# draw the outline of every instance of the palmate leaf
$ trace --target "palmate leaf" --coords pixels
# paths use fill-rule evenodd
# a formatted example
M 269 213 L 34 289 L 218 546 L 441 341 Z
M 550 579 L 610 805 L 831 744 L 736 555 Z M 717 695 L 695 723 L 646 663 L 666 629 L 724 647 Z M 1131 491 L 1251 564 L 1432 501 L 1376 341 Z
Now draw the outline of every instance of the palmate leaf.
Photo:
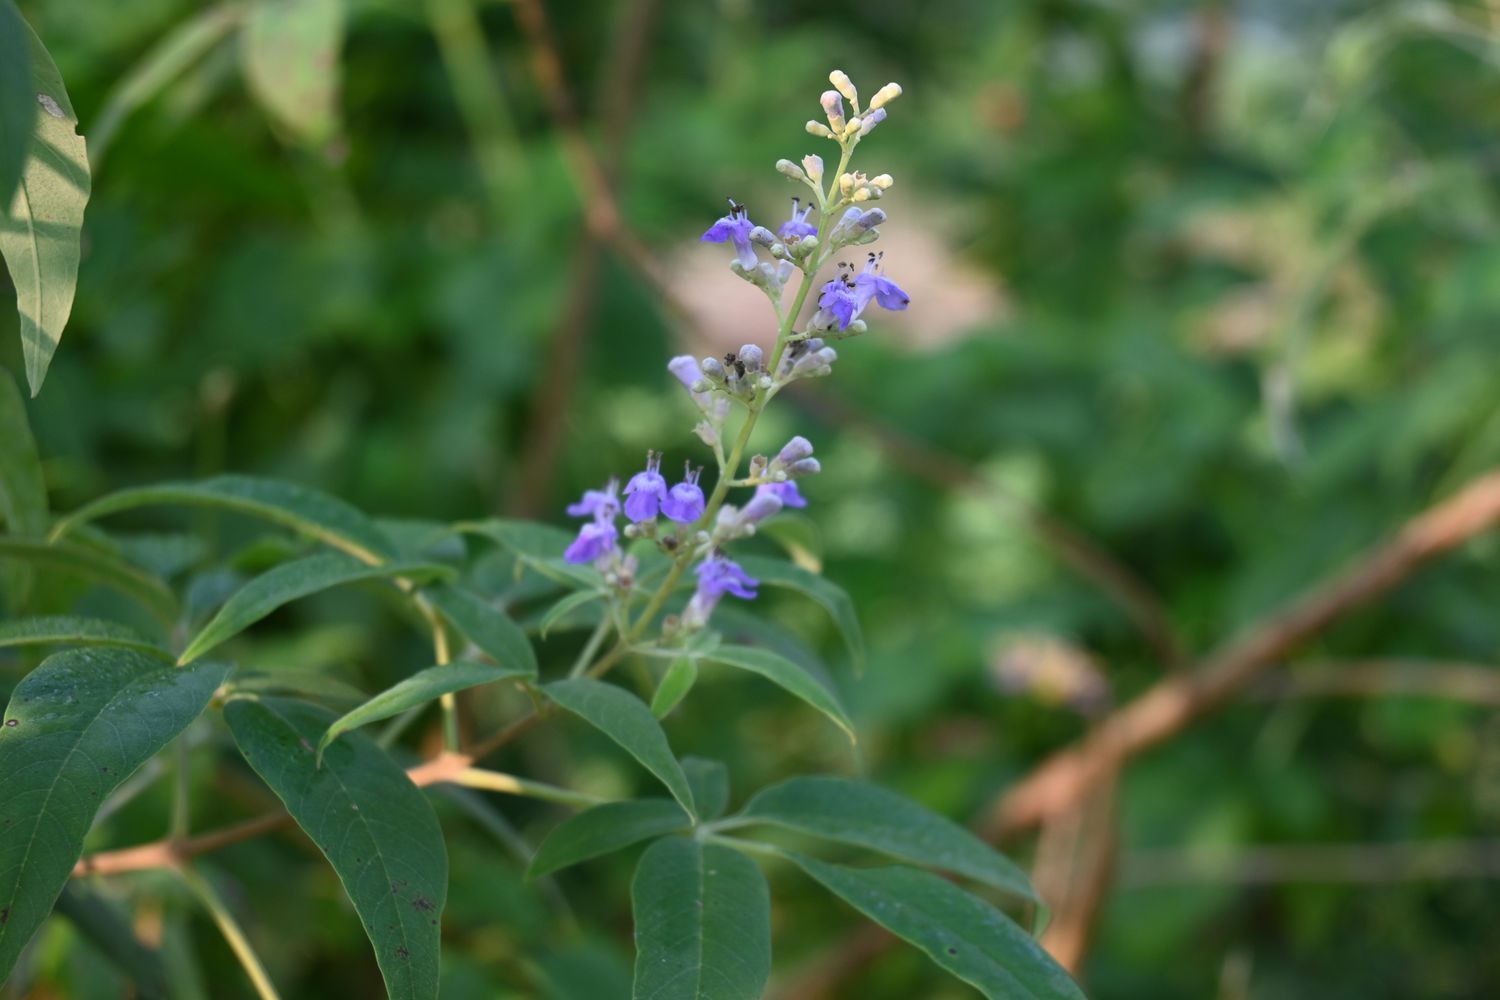
M 319 768 L 313 746 L 333 721 L 331 713 L 295 699 L 233 699 L 224 714 L 242 755 L 283 802 L 290 814 L 324 854 L 338 875 L 370 939 L 390 997 L 403 1000 L 438 996 L 440 921 L 446 897 L 448 864 L 442 833 L 430 804 L 397 764 L 364 735 L 355 732 L 329 746 Z
M 907 862 L 960 874 L 1032 902 L 1040 902 L 1025 873 L 1009 859 L 960 826 L 902 796 L 873 784 L 830 776 L 796 777 L 765 789 L 754 795 L 735 819 L 756 823 L 766 823 L 879 852 Z
M 298 484 L 272 479 L 241 475 L 225 475 L 195 482 L 174 482 L 122 490 L 103 497 L 58 520 L 53 530 L 53 538 L 61 537 L 80 525 L 110 514 L 150 505 L 181 505 L 210 507 L 235 511 L 289 527 L 370 563 L 392 560 L 398 555 L 392 542 L 363 512 L 337 498 Z
M 175 659 L 168 650 L 146 638 L 127 626 L 105 620 L 68 616 L 41 616 L 0 623 L 0 648 L 31 645 L 111 646 L 134 650 L 168 660 Z
M 771 681 L 820 711 L 842 729 L 853 743 L 856 739 L 853 724 L 833 693 L 799 665 L 772 651 L 755 647 L 720 645 L 703 654 L 702 659 L 753 672 Z
M 677 802 L 660 798 L 605 803 L 586 810 L 562 822 L 543 840 L 527 870 L 527 877 L 538 877 L 585 860 L 615 851 L 641 841 L 685 829 L 692 821 Z
M 92 186 L 84 139 L 77 132 L 78 121 L 57 68 L 38 37 L 23 20 L 19 23 L 28 41 L 33 105 L 30 123 L 33 130 L 23 169 L 0 219 L 0 248 L 16 290 L 22 343 L 28 383 L 33 397 L 39 392 L 73 305 L 80 255 L 82 222 Z
M 838 627 L 847 645 L 857 671 L 862 671 L 865 660 L 865 647 L 862 633 L 853 603 L 845 591 L 827 579 L 783 560 L 752 556 L 738 558 L 741 567 L 750 575 L 764 585 L 791 589 L 813 600 L 827 611 Z
M 192 640 L 181 655 L 180 663 L 191 662 L 291 601 L 335 587 L 358 582 L 396 577 L 425 578 L 452 574 L 452 570 L 442 565 L 408 562 L 391 562 L 373 565 L 340 552 L 322 552 L 277 566 L 250 581 L 233 594 Z
M 767 883 L 755 863 L 733 849 L 688 838 L 670 837 L 656 842 L 642 855 L 631 887 L 637 952 L 633 1000 L 760 1000 L 771 969 L 770 909 Z
M 528 678 L 534 675 L 522 669 L 478 662 L 455 661 L 424 669 L 406 678 L 370 699 L 332 723 L 319 741 L 317 749 L 320 758 L 325 748 L 341 734 L 375 721 L 391 717 L 443 695 L 502 680 Z
M 887 930 L 917 946 L 943 968 L 976 987 L 991 1000 L 1084 1000 L 1084 994 L 1069 976 L 1033 938 L 1000 911 L 935 874 L 900 866 L 860 869 L 832 865 L 788 852 L 783 853 L 813 878 Z
M 85 836 L 103 800 L 197 717 L 228 673 L 226 666 L 205 664 L 182 670 L 158 658 L 120 649 L 72 650 L 52 655 L 17 685 L 0 726 L 0 775 L 4 775 L 4 793 L 0 798 L 0 978 L 7 977 L 21 950 L 48 913 L 82 851 Z
M 682 769 L 672 752 L 661 726 L 645 704 L 622 688 L 586 677 L 549 683 L 544 687 L 545 693 L 560 706 L 595 726 L 633 756 L 660 780 L 695 821 L 697 816 L 690 786 Z

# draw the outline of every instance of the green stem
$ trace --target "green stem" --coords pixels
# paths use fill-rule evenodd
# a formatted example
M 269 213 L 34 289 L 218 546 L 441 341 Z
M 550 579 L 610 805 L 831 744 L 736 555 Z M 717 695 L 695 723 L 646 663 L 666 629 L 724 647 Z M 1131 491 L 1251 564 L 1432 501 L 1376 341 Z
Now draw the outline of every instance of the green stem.
M 577 658 L 569 672 L 568 677 L 573 678 L 581 676 L 598 651 L 599 647 L 608 634 L 610 626 L 613 622 L 612 616 L 606 615 L 601 620 Z
M 191 805 L 190 797 L 189 748 L 185 732 L 175 740 L 175 756 L 176 772 L 174 778 L 174 788 L 172 812 L 169 833 L 170 839 L 176 841 L 184 838 L 189 834 Z
M 538 799 L 577 808 L 589 808 L 612 800 L 601 797 L 503 773 L 476 768 L 466 768 L 449 780 L 453 783 L 467 787 Z
M 229 910 L 209 881 L 190 866 L 183 865 L 178 868 L 180 876 L 209 912 L 244 969 L 262 1000 L 279 1000 L 279 996 L 258 956 Z

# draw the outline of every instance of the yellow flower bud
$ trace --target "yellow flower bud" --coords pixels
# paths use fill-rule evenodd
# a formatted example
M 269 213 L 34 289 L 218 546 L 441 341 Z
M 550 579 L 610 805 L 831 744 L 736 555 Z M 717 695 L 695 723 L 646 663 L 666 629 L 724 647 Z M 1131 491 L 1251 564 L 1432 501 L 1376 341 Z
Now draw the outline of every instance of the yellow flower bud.
M 874 187 L 883 190 L 889 189 L 893 185 L 894 181 L 892 176 L 888 174 L 881 174 L 869 180 L 869 184 Z
M 807 132 L 813 135 L 829 139 L 836 138 L 834 134 L 828 127 L 821 123 L 810 119 L 805 126 Z
M 902 87 L 894 81 L 882 87 L 873 97 L 869 106 L 871 110 L 879 108 L 900 96 L 903 92 Z
M 842 71 L 836 69 L 829 74 L 829 81 L 857 110 L 858 106 L 858 92 L 847 74 Z

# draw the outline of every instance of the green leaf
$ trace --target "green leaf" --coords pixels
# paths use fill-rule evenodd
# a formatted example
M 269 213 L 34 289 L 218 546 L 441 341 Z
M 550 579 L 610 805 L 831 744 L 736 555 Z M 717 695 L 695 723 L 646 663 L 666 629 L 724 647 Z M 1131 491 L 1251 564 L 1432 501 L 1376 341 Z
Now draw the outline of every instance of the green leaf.
M 299 141 L 317 146 L 334 137 L 339 126 L 340 53 L 344 35 L 345 13 L 343 0 L 258 0 L 250 7 L 241 37 L 242 64 L 251 91 L 276 122 Z
M 568 594 L 555 603 L 546 613 L 541 620 L 538 627 L 540 637 L 545 639 L 550 629 L 574 610 L 595 601 L 601 600 L 605 596 L 602 592 L 581 590 Z
M 749 575 L 766 585 L 795 590 L 819 604 L 828 612 L 840 630 L 853 659 L 856 670 L 862 670 L 865 662 L 865 650 L 862 631 L 852 602 L 844 590 L 824 577 L 809 572 L 786 561 L 756 556 L 743 556 L 737 560 Z
M 243 756 L 282 801 L 295 820 L 329 860 L 340 879 L 372 943 L 390 997 L 400 1000 L 438 996 L 440 920 L 446 898 L 448 865 L 443 836 L 431 806 L 401 768 L 363 734 L 353 733 L 329 747 L 320 767 L 315 766 L 314 744 L 334 719 L 326 710 L 293 699 L 233 699 L 224 714 Z
M 544 689 L 548 696 L 562 707 L 598 728 L 633 756 L 661 781 L 696 821 L 696 813 L 691 789 L 659 723 L 645 704 L 622 688 L 589 678 L 578 678 L 549 683 Z
M 513 554 L 522 565 L 530 567 L 543 576 L 571 587 L 598 590 L 603 582 L 599 573 L 590 567 L 572 565 L 562 560 L 563 553 L 573 539 L 570 534 L 550 525 L 526 521 L 492 519 L 458 525 L 459 530 L 489 538 Z
M 0 648 L 11 646 L 44 645 L 111 646 L 135 650 L 170 660 L 174 659 L 170 652 L 126 626 L 105 620 L 67 616 L 42 616 L 0 623 Z
M 343 733 L 375 721 L 392 717 L 444 694 L 509 679 L 526 678 L 534 675 L 520 669 L 470 661 L 456 661 L 427 668 L 402 680 L 336 720 L 319 741 L 317 750 L 320 758 L 327 746 Z
M 471 591 L 452 584 L 424 588 L 422 592 L 447 621 L 475 646 L 501 664 L 535 676 L 538 669 L 535 653 L 523 630 L 505 612 Z
M 195 482 L 173 482 L 124 490 L 107 495 L 60 519 L 53 529 L 53 538 L 62 536 L 79 525 L 113 513 L 149 505 L 177 505 L 202 506 L 232 510 L 289 527 L 370 563 L 395 558 L 397 554 L 391 540 L 362 512 L 343 501 L 322 492 L 293 483 L 243 475 L 226 475 Z
M 142 943 L 131 924 L 130 917 L 106 897 L 83 888 L 76 882 L 65 887 L 55 903 L 55 912 L 69 920 L 79 934 L 130 978 L 139 995 L 146 998 L 164 998 L 169 996 L 165 966 L 159 953 Z
M 746 820 L 769 824 L 876 851 L 898 859 L 963 875 L 1026 900 L 1040 902 L 1025 873 L 1014 863 L 961 826 L 900 795 L 873 784 L 831 776 L 796 777 L 756 793 L 737 816 Z
M 38 394 L 72 308 L 79 265 L 82 223 L 91 185 L 84 139 L 76 133 L 78 121 L 57 68 L 39 38 L 23 20 L 20 25 L 29 43 L 32 104 L 30 126 L 33 130 L 27 156 L 0 226 L 0 254 L 5 260 L 16 291 L 27 377 L 33 397 Z
M 612 852 L 647 839 L 678 831 L 690 826 L 692 821 L 675 801 L 668 799 L 640 799 L 607 803 L 588 809 L 562 822 L 543 840 L 527 871 L 527 878 L 538 877 L 589 859 Z
M 20 952 L 50 910 L 82 852 L 84 838 L 103 800 L 199 715 L 228 673 L 227 666 L 206 664 L 186 669 L 129 650 L 92 649 L 57 652 L 19 682 L 12 695 L 0 731 L 0 775 L 4 775 L 4 794 L 0 796 L 0 946 L 0 982 L 8 975 Z
M 0 535 L 0 560 L 13 559 L 85 578 L 116 590 L 133 598 L 166 623 L 174 621 L 177 613 L 177 599 L 164 583 L 111 554 L 93 547 L 66 542 L 53 542 Z
M 694 800 L 701 820 L 709 820 L 721 816 L 727 807 L 729 796 L 729 779 L 727 766 L 721 761 L 689 755 L 680 761 L 693 793 Z
M 775 683 L 821 712 L 844 730 L 853 743 L 856 739 L 853 724 L 832 692 L 799 665 L 772 651 L 754 647 L 721 645 L 703 654 L 702 659 L 746 670 L 760 675 Z
M 755 863 L 732 849 L 687 838 L 669 837 L 656 842 L 642 855 L 631 887 L 637 952 L 633 1000 L 760 1000 L 771 970 L 770 907 L 768 885 Z
M 340 552 L 323 552 L 280 565 L 251 580 L 229 598 L 214 617 L 195 636 L 181 655 L 180 662 L 189 663 L 292 601 L 334 587 L 357 582 L 395 577 L 427 577 L 452 573 L 449 568 L 435 564 L 394 562 L 372 565 Z
M 897 866 L 854 870 L 786 852 L 790 859 L 821 884 L 885 928 L 917 946 L 941 966 L 994 1000 L 1083 1000 L 1084 994 L 1069 976 L 1035 940 L 1004 914 L 940 877 L 920 870 Z
M 27 160 L 37 106 L 35 90 L 32 86 L 28 32 L 25 22 L 11 0 L 0 0 L 0 206 L 9 204 Z
M 658 719 L 666 717 L 687 695 L 696 681 L 698 674 L 696 661 L 688 657 L 679 657 L 672 662 L 656 689 L 650 707 L 652 712 Z

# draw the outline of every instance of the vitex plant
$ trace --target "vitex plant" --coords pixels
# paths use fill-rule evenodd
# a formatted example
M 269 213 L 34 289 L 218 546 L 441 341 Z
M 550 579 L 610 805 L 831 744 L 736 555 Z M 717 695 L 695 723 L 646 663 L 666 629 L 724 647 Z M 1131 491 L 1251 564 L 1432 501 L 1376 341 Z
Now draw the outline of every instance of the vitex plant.
M 1080 997 L 1076 985 L 1000 905 L 1034 918 L 1034 892 L 1018 866 L 953 822 L 872 783 L 831 774 L 796 777 L 747 795 L 735 813 L 725 764 L 676 754 L 663 719 L 688 710 L 700 671 L 742 671 L 804 702 L 855 742 L 855 727 L 826 679 L 769 647 L 730 643 L 713 628 L 723 600 L 754 601 L 762 587 L 788 588 L 833 615 L 856 664 L 864 653 L 855 610 L 837 585 L 796 565 L 734 551 L 786 508 L 807 506 L 798 482 L 821 471 L 810 440 L 794 435 L 773 454 L 748 454 L 756 423 L 788 385 L 832 373 L 836 343 L 864 334 L 869 307 L 904 310 L 909 300 L 875 251 L 892 177 L 852 169 L 860 145 L 883 123 L 902 88 L 886 83 L 863 105 L 850 78 L 836 70 L 808 132 L 835 145 L 836 167 L 815 154 L 776 165 L 800 190 L 774 233 L 734 201 L 701 239 L 731 246 L 730 270 L 765 292 L 775 332 L 720 359 L 679 356 L 666 363 L 690 400 L 702 453 L 648 453 L 640 470 L 588 492 L 566 512 L 582 521 L 574 536 L 547 525 L 489 520 L 426 528 L 377 520 L 335 498 L 289 482 L 236 476 L 124 489 L 59 518 L 49 512 L 35 446 L 14 383 L 0 381 L 0 552 L 10 604 L 23 606 L 34 574 L 62 570 L 127 595 L 144 611 L 132 624 L 80 614 L 18 618 L 0 624 L 0 647 L 61 647 L 13 685 L 0 734 L 0 974 L 8 978 L 49 912 L 87 906 L 87 893 L 69 882 L 153 870 L 170 873 L 206 907 L 261 996 L 277 994 L 233 907 L 204 871 L 204 855 L 295 822 L 338 876 L 393 999 L 437 996 L 450 872 L 443 828 L 427 795 L 456 787 L 529 797 L 577 810 L 524 852 L 532 879 L 624 850 L 640 850 L 631 892 L 638 1000 L 751 1000 L 764 994 L 772 971 L 771 897 L 763 867 L 778 879 L 807 877 L 990 997 Z M 430 636 L 431 661 L 407 664 L 398 683 L 357 702 L 289 696 L 265 663 L 236 660 L 237 636 L 292 602 L 347 584 L 385 586 L 392 608 Z M 280 527 L 302 539 L 262 549 L 236 584 L 173 588 L 170 567 L 144 570 L 99 522 L 147 504 L 221 508 Z M 5 233 L 57 177 L 48 158 L 81 146 L 56 70 L 7 0 L 0 8 L 0 76 L 26 100 L 1 100 L 0 191 L 14 192 Z M 565 715 L 595 729 L 659 781 L 665 795 L 615 801 L 484 766 L 502 750 Z M 189 756 L 223 732 L 282 807 L 226 828 L 191 829 Z M 158 773 L 172 773 L 178 786 L 163 839 L 135 845 L 84 844 L 93 824 Z M 143 994 L 169 991 L 161 956 L 139 943 L 118 914 L 92 917 Z M 26 328 L 28 372 L 38 386 L 69 304 L 22 286 L 43 306 Z M 594 626 L 572 663 L 539 662 L 530 635 L 582 617 Z M 480 699 L 505 688 L 524 693 L 494 730 L 464 737 L 459 698 Z M 29 252 L 77 261 L 77 220 L 88 188 L 84 166 L 51 245 Z M 475 552 L 503 551 L 528 595 L 501 600 L 488 586 Z M 402 739 L 434 705 L 442 724 L 440 745 Z M 616 682 L 621 664 L 640 666 L 631 684 Z

